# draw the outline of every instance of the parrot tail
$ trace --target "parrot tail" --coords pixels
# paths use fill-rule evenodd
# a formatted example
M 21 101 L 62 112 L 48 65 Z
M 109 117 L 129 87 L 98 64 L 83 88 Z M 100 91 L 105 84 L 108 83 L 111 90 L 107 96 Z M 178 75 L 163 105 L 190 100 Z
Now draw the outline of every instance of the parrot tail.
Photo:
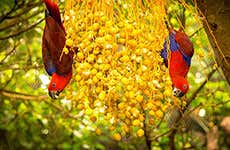
M 54 20 L 58 22 L 58 24 L 62 25 L 61 17 L 58 5 L 54 2 L 51 0 L 44 0 L 44 2 L 48 11 L 48 13 L 46 10 L 46 17 L 47 15 L 52 17 Z

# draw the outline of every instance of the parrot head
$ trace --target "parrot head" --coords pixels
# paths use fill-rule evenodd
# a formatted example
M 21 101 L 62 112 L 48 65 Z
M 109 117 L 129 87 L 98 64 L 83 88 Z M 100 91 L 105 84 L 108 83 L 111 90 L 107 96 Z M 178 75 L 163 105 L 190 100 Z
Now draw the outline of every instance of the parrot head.
M 72 76 L 72 70 L 71 72 L 65 75 L 58 75 L 57 73 L 53 73 L 52 76 L 52 78 L 48 87 L 49 96 L 53 99 L 56 99 L 63 90 L 66 87 L 70 80 Z
M 183 77 L 177 76 L 172 78 L 173 88 L 173 95 L 177 97 L 181 97 L 188 92 L 189 87 L 189 83 L 188 83 L 187 79 L 186 79 Z

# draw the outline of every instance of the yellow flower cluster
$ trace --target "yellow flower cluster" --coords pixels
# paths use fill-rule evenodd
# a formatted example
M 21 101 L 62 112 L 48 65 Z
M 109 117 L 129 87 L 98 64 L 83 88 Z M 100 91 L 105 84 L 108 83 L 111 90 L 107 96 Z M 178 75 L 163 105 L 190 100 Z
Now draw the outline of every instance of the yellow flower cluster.
M 102 0 L 98 1 L 92 0 L 67 0 L 66 2 L 64 18 L 67 35 L 66 45 L 73 47 L 78 47 L 78 51 L 75 56 L 75 71 L 74 80 L 77 84 L 78 89 L 76 95 L 68 97 L 77 103 L 77 108 L 81 110 L 88 108 L 95 110 L 94 115 L 98 112 L 103 113 L 105 117 L 111 125 L 111 130 L 120 125 L 123 134 L 130 132 L 132 127 L 138 129 L 136 135 L 139 137 L 144 136 L 143 123 L 147 114 L 151 119 L 151 123 L 154 124 L 153 120 L 157 120 L 161 119 L 165 111 L 170 104 L 169 99 L 171 96 L 171 83 L 166 69 L 159 54 L 164 41 L 168 34 L 164 21 L 165 13 L 164 8 L 165 0 L 142 1 L 132 0 Z M 113 138 L 120 141 L 121 138 L 119 133 L 115 133 Z M 89 119 L 95 121 L 98 119 L 94 116 Z M 97 134 L 101 134 L 101 130 L 97 129 Z

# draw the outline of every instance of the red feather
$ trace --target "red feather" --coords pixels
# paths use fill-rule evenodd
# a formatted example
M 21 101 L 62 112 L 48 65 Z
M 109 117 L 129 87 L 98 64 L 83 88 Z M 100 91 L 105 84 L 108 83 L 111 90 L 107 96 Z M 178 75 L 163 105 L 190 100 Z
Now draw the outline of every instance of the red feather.
M 184 33 L 180 31 L 176 31 L 175 39 L 178 44 L 179 44 L 180 48 L 181 51 L 185 54 L 190 57 L 192 57 L 194 53 L 194 49 L 193 45 L 188 36 Z
M 65 35 L 65 29 L 61 21 L 61 17 L 60 14 L 59 9 L 56 3 L 55 3 L 50 0 L 44 0 L 47 9 L 46 12 L 46 17 L 45 19 L 46 23 L 43 35 L 42 44 L 42 50 L 43 62 L 46 70 L 49 75 L 52 75 L 52 78 L 48 88 L 50 97 L 54 99 L 58 96 L 60 92 L 62 92 L 69 82 L 72 76 L 73 51 L 69 50 L 69 54 L 64 54 L 62 51 L 65 45 L 66 40 Z
M 61 20 L 59 10 L 57 5 L 50 0 L 44 0 L 45 3 L 47 8 L 50 13 L 50 16 L 46 17 L 46 24 L 43 35 L 43 41 L 42 45 L 43 59 L 45 67 L 48 73 L 48 71 L 50 66 L 51 60 L 56 69 L 56 73 L 61 74 L 66 74 L 72 71 L 73 56 L 73 52 L 70 50 L 68 54 L 64 54 L 61 58 L 62 51 L 65 45 L 66 40 L 65 35 L 65 31 L 63 26 L 60 21 Z
M 49 11 L 49 15 L 52 16 L 53 19 L 61 26 L 62 26 L 62 27 L 64 31 L 64 28 L 62 24 L 60 12 L 58 5 L 55 3 L 51 1 L 53 0 L 44 0 L 44 2 L 48 11 Z
M 187 77 L 186 76 L 189 70 L 189 66 L 188 66 L 183 58 L 183 57 L 179 51 L 174 51 L 176 52 L 171 52 L 170 61 L 169 72 L 171 77 L 179 76 L 183 77 Z
M 190 68 L 190 62 L 192 57 L 194 53 L 194 50 L 193 45 L 188 36 L 184 33 L 180 31 L 176 31 L 172 29 L 170 30 L 170 34 L 175 34 L 175 36 L 174 38 L 177 44 L 179 49 L 177 50 L 178 49 L 171 50 L 170 56 L 169 67 L 169 72 L 174 89 L 173 88 L 174 95 L 180 97 L 187 93 L 187 92 L 189 88 L 189 84 L 186 78 L 188 72 Z M 173 40 L 169 42 L 175 42 Z M 172 46 L 176 46 L 175 44 Z

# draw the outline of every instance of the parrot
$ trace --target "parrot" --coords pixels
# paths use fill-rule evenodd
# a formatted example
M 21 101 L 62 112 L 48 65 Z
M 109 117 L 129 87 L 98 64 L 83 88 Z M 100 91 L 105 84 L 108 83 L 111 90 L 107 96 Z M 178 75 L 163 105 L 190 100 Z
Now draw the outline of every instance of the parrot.
M 180 30 L 169 29 L 169 50 L 167 50 L 167 47 L 168 43 L 166 40 L 164 43 L 164 48 L 162 49 L 160 54 L 163 59 L 164 64 L 169 68 L 169 73 L 172 83 L 173 91 L 173 95 L 177 97 L 181 97 L 185 95 L 188 91 L 189 89 L 189 85 L 188 81 L 186 77 L 191 65 L 191 60 L 194 53 L 194 48 L 193 44 L 187 35 L 179 29 Z
M 45 6 L 46 6 L 45 15 L 45 25 L 43 33 L 42 42 L 42 56 L 44 67 L 46 71 L 51 77 L 50 83 L 49 83 L 48 87 L 48 91 L 49 95 L 52 99 L 56 99 L 59 95 L 69 83 L 72 77 L 73 52 L 73 51 L 69 49 L 71 48 L 66 46 L 69 50 L 67 55 L 67 53 L 62 53 L 62 51 L 65 46 L 66 41 L 66 36 L 65 38 L 66 33 L 65 28 L 61 19 L 60 11 L 58 5 L 54 2 L 51 0 L 44 0 Z

